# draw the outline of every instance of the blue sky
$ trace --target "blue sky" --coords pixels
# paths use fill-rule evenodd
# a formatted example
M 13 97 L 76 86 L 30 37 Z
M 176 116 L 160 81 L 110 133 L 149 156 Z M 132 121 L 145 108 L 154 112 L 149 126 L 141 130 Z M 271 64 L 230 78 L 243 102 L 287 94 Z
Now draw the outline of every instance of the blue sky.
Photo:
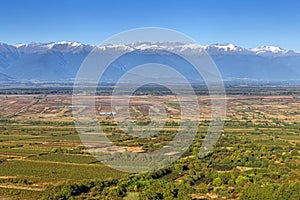
M 177 30 L 193 38 L 200 44 L 223 43 L 232 43 L 245 47 L 254 47 L 262 45 L 276 45 L 288 49 L 300 51 L 300 1 L 294 0 L 277 1 L 273 0 L 197 0 L 193 1 L 183 0 L 179 1 L 173 0 L 109 0 L 105 1 L 97 0 L 0 0 L 0 41 L 11 44 L 35 42 L 66 41 L 77 41 L 92 44 L 99 44 L 111 35 L 133 28 L 148 27 L 162 27 Z

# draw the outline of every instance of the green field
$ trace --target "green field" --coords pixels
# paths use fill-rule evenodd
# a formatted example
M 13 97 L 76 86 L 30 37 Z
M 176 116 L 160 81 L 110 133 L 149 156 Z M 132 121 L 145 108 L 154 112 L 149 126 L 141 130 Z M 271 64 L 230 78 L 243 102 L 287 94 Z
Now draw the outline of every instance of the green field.
M 28 107 L 34 100 L 34 96 L 8 96 L 0 96 L 1 106 L 0 113 L 0 199 L 7 199 L 123 199 L 299 199 L 300 192 L 300 100 L 291 96 L 228 96 L 228 109 L 226 122 L 220 138 L 214 149 L 204 158 L 198 158 L 198 152 L 208 127 L 209 111 L 209 98 L 205 96 L 199 96 L 202 118 L 197 135 L 193 143 L 179 160 L 167 167 L 157 171 L 140 174 L 132 174 L 121 172 L 106 166 L 90 155 L 81 142 L 74 126 L 70 108 L 66 106 L 71 103 L 71 95 L 55 95 L 44 96 L 38 103 Z M 177 117 L 170 118 L 162 131 L 148 139 L 137 138 L 125 134 L 117 128 L 111 116 L 99 116 L 99 120 L 108 136 L 116 145 L 129 151 L 150 152 L 163 147 L 173 138 L 179 125 Z M 143 105 L 136 104 L 132 110 L 136 113 L 132 116 L 145 116 Z M 177 112 L 175 102 L 166 104 L 173 115 Z M 100 97 L 98 103 L 105 105 L 106 98 Z M 147 121 L 147 117 L 138 119 L 141 124 Z M 173 101 L 171 97 L 162 97 L 157 98 L 163 98 Z M 142 100 L 146 101 L 148 97 L 143 95 Z

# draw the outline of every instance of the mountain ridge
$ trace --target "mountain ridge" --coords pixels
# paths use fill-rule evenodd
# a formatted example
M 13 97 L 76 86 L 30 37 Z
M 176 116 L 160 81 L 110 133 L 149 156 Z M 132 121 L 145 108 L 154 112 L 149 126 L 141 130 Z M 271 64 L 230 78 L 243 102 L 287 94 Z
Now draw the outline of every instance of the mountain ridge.
M 124 52 L 124 53 L 139 50 L 145 53 L 147 49 L 160 49 L 175 52 L 179 52 L 193 56 L 199 55 L 199 52 L 206 51 L 212 58 L 218 67 L 221 74 L 224 80 L 232 79 L 271 80 L 300 80 L 300 53 L 290 50 L 286 50 L 276 46 L 262 46 L 254 48 L 245 48 L 228 43 L 222 44 L 201 45 L 188 43 L 161 42 L 157 43 L 143 42 L 139 42 L 128 44 L 108 44 L 100 46 L 85 44 L 77 42 L 59 42 L 39 43 L 35 43 L 11 45 L 4 43 L 0 43 L 0 73 L 5 77 L 11 77 L 15 80 L 70 80 L 74 79 L 81 64 L 89 53 L 95 48 L 100 52 L 110 55 L 117 53 Z M 115 72 L 120 74 L 124 69 L 121 63 L 116 68 Z M 135 59 L 140 59 L 136 56 Z
M 207 45 L 203 45 L 187 43 L 163 42 L 152 43 L 146 42 L 139 42 L 128 44 L 108 44 L 99 46 L 77 42 L 71 42 L 64 41 L 60 42 L 50 42 L 46 43 L 34 42 L 27 44 L 23 43 L 12 45 L 0 42 L 0 52 L 11 50 L 15 50 L 19 51 L 23 53 L 29 50 L 33 51 L 58 50 L 65 50 L 74 51 L 83 50 L 90 51 L 95 48 L 101 48 L 105 47 L 110 48 L 118 48 L 122 47 L 125 49 L 138 49 L 149 48 L 162 47 L 174 49 L 175 48 L 184 48 L 204 50 L 208 53 L 215 53 L 212 51 L 217 50 L 225 52 L 243 53 L 245 52 L 250 54 L 251 53 L 258 55 L 267 56 L 274 55 L 278 56 L 295 55 L 300 55 L 300 53 L 292 50 L 287 50 L 282 48 L 278 46 L 261 46 L 253 48 L 245 48 L 235 45 L 231 43 L 218 43 Z

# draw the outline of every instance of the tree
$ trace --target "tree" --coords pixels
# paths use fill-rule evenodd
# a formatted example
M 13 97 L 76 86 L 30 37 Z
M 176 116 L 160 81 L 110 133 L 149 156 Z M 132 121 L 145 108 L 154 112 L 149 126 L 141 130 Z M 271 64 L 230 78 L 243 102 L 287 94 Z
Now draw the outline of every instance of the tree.
M 287 184 L 284 184 L 280 186 L 278 190 L 277 190 L 275 194 L 276 198 L 276 199 L 281 200 L 299 200 L 300 198 L 300 183 L 295 183 L 291 185 Z
M 214 179 L 213 180 L 212 184 L 215 186 L 221 186 L 222 185 L 222 181 L 220 177 L 218 177 Z
M 203 183 L 201 183 L 197 185 L 196 190 L 197 193 L 204 194 L 208 193 L 208 188 L 207 184 Z
M 273 200 L 274 198 L 273 191 L 274 193 L 274 188 L 270 185 L 261 186 L 256 184 L 249 184 L 241 193 L 240 197 L 238 198 L 241 200 Z
M 240 177 L 239 175 L 235 181 L 236 189 L 240 191 L 241 191 L 244 186 L 250 182 L 248 177 L 240 175 Z

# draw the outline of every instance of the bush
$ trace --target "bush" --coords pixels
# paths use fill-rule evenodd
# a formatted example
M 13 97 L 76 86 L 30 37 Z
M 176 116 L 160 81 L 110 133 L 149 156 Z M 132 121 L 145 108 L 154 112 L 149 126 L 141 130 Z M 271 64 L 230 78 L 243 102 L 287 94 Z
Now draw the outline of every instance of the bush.
M 274 198 L 273 194 L 274 190 L 272 186 L 268 185 L 262 187 L 258 185 L 254 184 L 249 184 L 251 185 L 246 186 L 246 188 L 242 191 L 240 196 L 239 199 L 242 200 L 273 200 Z
M 300 198 L 300 183 L 296 183 L 289 185 L 290 184 L 285 184 L 281 185 L 277 191 L 276 191 L 275 195 L 276 199 L 281 200 L 299 200 Z
M 222 185 L 222 181 L 221 178 L 218 177 L 212 180 L 214 181 L 212 182 L 213 186 L 221 186 Z

